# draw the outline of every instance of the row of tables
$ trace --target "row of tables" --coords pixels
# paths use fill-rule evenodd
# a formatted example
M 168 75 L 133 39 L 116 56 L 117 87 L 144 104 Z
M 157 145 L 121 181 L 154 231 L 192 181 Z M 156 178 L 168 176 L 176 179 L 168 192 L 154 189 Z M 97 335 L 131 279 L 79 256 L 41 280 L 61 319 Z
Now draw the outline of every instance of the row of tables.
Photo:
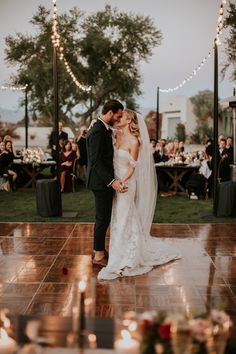
M 177 193 L 186 193 L 185 188 L 182 182 L 184 178 L 188 177 L 194 172 L 198 171 L 200 165 L 182 164 L 173 164 L 173 165 L 161 163 L 156 163 L 155 166 L 157 174 L 161 172 L 165 174 L 169 178 L 170 182 L 168 187 L 170 191 L 173 191 Z M 30 163 L 26 163 L 19 160 L 14 160 L 12 167 L 14 169 L 23 171 L 28 180 L 20 187 L 23 189 L 36 189 L 36 182 L 42 172 L 49 167 L 56 165 L 56 162 L 52 160 L 43 162 L 37 165 Z

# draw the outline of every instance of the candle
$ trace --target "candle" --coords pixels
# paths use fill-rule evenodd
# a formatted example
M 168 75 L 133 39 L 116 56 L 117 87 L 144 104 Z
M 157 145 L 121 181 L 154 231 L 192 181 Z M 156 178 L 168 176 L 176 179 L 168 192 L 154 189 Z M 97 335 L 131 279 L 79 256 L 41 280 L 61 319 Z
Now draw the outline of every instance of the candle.
M 114 344 L 115 349 L 115 353 L 120 354 L 138 354 L 139 352 L 139 342 L 135 339 L 131 338 L 130 332 L 126 330 L 122 330 L 121 333 L 122 338 L 121 339 L 117 339 Z
M 9 337 L 6 331 L 2 328 L 0 328 L 0 354 L 12 354 L 16 352 L 17 348 L 16 341 Z
M 80 334 L 79 339 L 79 343 L 81 348 L 83 348 L 84 344 L 83 332 L 85 329 L 85 295 L 86 283 L 85 281 L 81 281 L 79 282 L 80 298 L 80 309 L 79 326 Z

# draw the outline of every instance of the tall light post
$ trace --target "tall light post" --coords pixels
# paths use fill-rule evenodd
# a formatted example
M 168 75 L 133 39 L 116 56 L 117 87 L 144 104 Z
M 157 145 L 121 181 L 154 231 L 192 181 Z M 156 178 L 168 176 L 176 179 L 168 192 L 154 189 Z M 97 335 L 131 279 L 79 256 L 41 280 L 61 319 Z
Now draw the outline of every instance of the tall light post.
M 58 85 L 58 64 L 57 53 L 57 49 L 54 45 L 53 48 L 53 81 L 54 101 L 54 129 L 56 137 L 56 155 L 55 153 L 56 161 L 56 169 L 57 179 L 59 176 L 60 167 L 59 156 L 59 133 L 58 129 L 59 117 L 59 108 Z
M 57 178 L 56 193 L 53 194 L 54 202 L 58 204 L 56 205 L 57 211 L 57 216 L 61 216 L 62 214 L 62 202 L 61 198 L 60 177 L 60 169 L 59 148 L 59 131 L 58 127 L 59 119 L 59 106 L 58 85 L 58 64 L 57 51 L 57 47 L 53 45 L 53 80 L 54 102 L 54 129 L 56 137 L 56 174 Z
M 28 127 L 29 123 L 28 112 L 28 84 L 26 84 L 25 87 L 25 147 L 27 150 L 28 146 Z
M 214 50 L 214 117 L 213 130 L 214 134 L 213 151 L 213 215 L 217 215 L 218 193 L 218 161 L 219 157 L 218 150 L 218 46 L 215 39 Z
M 156 141 L 158 141 L 159 137 L 159 85 L 157 88 L 156 106 Z

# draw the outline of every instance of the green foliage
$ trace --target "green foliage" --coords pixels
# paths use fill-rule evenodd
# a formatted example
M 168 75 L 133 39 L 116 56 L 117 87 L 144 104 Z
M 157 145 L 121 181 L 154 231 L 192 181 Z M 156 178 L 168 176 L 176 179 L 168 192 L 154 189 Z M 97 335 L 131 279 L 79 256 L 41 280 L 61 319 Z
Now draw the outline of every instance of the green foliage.
M 82 112 L 78 112 L 77 116 L 87 118 L 108 98 L 114 97 L 123 101 L 132 108 L 136 108 L 135 97 L 141 93 L 139 88 L 141 79 L 139 68 L 140 61 L 148 59 L 152 54 L 152 49 L 161 43 L 161 33 L 154 25 L 152 20 L 148 17 L 120 12 L 107 5 L 104 10 L 86 17 L 78 8 L 74 8 L 67 13 L 58 17 L 58 26 L 65 57 L 75 75 L 81 83 L 92 86 L 92 93 L 83 92 L 74 85 L 62 62 L 58 62 L 59 100 L 59 111 L 61 116 L 71 117 L 73 108 L 78 104 L 83 108 Z M 29 84 L 29 95 L 30 109 L 34 114 L 34 118 L 41 115 L 48 118 L 48 123 L 52 122 L 53 110 L 53 50 L 51 41 L 52 27 L 50 12 L 40 5 L 38 10 L 31 20 L 32 25 L 37 27 L 37 32 L 33 37 L 17 33 L 15 37 L 9 35 L 6 39 L 6 61 L 12 65 L 18 65 L 17 74 L 11 78 L 13 84 Z
M 224 75 L 227 69 L 227 68 L 231 67 L 232 69 L 232 73 L 231 77 L 233 81 L 236 81 L 236 4 L 230 1 L 229 5 L 226 18 L 225 17 L 224 26 L 229 30 L 229 34 L 227 37 L 225 41 L 226 46 L 225 51 L 227 58 L 223 69 L 222 71 Z
M 186 136 L 185 125 L 182 123 L 178 123 L 176 127 L 176 138 L 180 141 L 181 141 L 185 142 L 186 138 Z
M 205 91 L 199 91 L 197 95 L 190 97 L 190 101 L 192 102 L 193 106 L 193 110 L 194 114 L 198 117 L 199 121 L 198 122 L 200 126 L 201 122 L 206 122 L 206 121 L 209 117 L 213 118 L 213 103 L 214 95 L 212 91 L 208 90 L 203 90 Z
M 209 138 L 212 138 L 213 134 L 213 130 L 211 126 L 212 124 L 209 125 L 209 121 L 213 119 L 214 101 L 214 95 L 212 91 L 208 90 L 203 90 L 205 91 L 199 91 L 197 95 L 191 97 L 190 99 L 193 105 L 193 111 L 195 115 L 196 115 L 198 119 L 196 128 L 192 136 L 192 141 L 196 143 L 201 144 Z M 219 110 L 220 112 L 220 108 L 219 106 Z

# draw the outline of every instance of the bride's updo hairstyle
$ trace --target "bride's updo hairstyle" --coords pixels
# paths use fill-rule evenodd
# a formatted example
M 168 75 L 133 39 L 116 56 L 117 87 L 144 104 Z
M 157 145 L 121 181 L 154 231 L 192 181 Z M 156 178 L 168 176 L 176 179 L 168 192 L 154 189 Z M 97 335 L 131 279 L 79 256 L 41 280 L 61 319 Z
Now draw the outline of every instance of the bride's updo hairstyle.
M 138 118 L 136 112 L 129 109 L 125 109 L 125 111 L 127 115 L 130 119 L 129 127 L 131 134 L 135 136 L 137 138 L 140 145 L 142 144 L 141 136 L 140 135 L 140 131 L 138 123 Z

